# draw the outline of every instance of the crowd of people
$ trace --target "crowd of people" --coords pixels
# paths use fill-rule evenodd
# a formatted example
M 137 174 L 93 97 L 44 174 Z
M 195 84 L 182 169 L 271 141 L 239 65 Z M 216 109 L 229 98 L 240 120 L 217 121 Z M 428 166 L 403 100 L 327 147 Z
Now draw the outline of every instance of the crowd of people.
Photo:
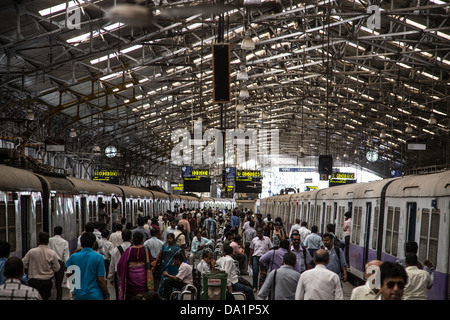
M 169 211 L 156 217 L 138 215 L 137 222 L 134 226 L 115 213 L 111 222 L 112 228 L 107 228 L 110 217 L 101 206 L 97 221 L 87 223 L 79 238 L 75 252 L 69 253 L 69 245 L 60 226 L 54 228 L 52 237 L 44 231 L 39 234 L 37 247 L 28 251 L 22 259 L 10 256 L 11 247 L 8 242 L 0 242 L 0 299 L 63 300 L 63 288 L 70 288 L 70 300 L 108 300 L 111 296 L 108 287 L 108 281 L 115 290 L 114 297 L 118 300 L 168 300 L 185 288 L 194 288 L 198 299 L 203 283 L 202 278 L 209 273 L 225 273 L 227 278 L 226 299 L 234 299 L 233 293 L 243 293 L 248 300 L 343 300 L 343 285 L 348 279 L 349 243 L 351 228 L 351 212 L 346 213 L 345 223 L 341 227 L 345 236 L 344 244 L 335 237 L 335 225 L 329 223 L 324 234 L 318 234 L 318 227 L 299 220 L 288 230 L 280 218 L 264 217 L 259 213 L 255 214 L 250 210 L 177 209 L 175 213 Z M 406 243 L 405 257 L 395 262 L 373 260 L 366 264 L 366 283 L 353 289 L 350 300 L 364 300 L 427 299 L 427 291 L 433 284 L 433 268 L 429 261 L 419 262 L 417 256 L 417 242 Z M 246 280 L 245 275 L 250 276 L 251 281 Z

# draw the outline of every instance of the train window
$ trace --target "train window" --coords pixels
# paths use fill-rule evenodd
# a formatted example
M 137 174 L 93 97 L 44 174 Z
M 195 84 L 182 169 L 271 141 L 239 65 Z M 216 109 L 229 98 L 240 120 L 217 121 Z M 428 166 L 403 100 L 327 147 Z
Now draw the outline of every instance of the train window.
M 361 217 L 360 213 L 362 213 L 362 208 L 360 207 L 354 207 L 353 219 L 352 224 L 353 222 L 353 229 L 351 233 L 352 237 L 352 242 L 358 244 L 359 244 L 360 228 L 360 223 Z
M 93 208 L 92 201 L 89 201 L 89 214 L 88 212 L 89 216 L 89 222 L 94 221 L 92 220 L 92 216 Z
M 332 208 L 331 206 L 327 206 L 326 213 L 326 224 L 331 223 L 335 224 L 334 223 L 334 221 L 331 221 L 331 208 Z
M 392 232 L 392 254 L 395 258 L 397 256 L 398 252 L 399 229 L 400 209 L 400 208 L 396 207 L 394 211 L 393 229 Z
M 427 254 L 428 240 L 429 230 L 430 210 L 428 209 L 424 209 L 422 210 L 421 219 L 420 231 L 419 250 L 419 261 L 423 261 L 427 259 Z
M 13 201 L 8 201 L 7 206 L 7 212 L 8 232 L 8 237 L 7 241 L 10 243 L 11 247 L 11 252 L 17 251 L 16 250 L 16 209 L 15 202 Z
M 439 237 L 440 214 L 440 210 L 432 209 L 431 222 L 430 228 L 429 247 L 428 260 L 430 260 L 433 265 L 436 266 L 437 262 L 438 241 Z
M 379 208 L 378 205 L 375 209 L 373 220 L 373 225 L 372 244 L 372 249 L 375 250 L 377 249 L 378 233 L 379 215 Z
M 320 217 L 321 207 L 322 206 L 318 205 L 317 204 L 316 209 L 314 222 L 314 226 L 315 225 L 319 227 L 320 227 Z M 325 230 L 321 230 L 322 233 Z
M 6 207 L 4 202 L 0 202 L 0 242 L 3 241 L 7 241 L 6 236 L 6 230 L 7 232 L 6 223 Z
M 36 239 L 39 239 L 39 233 L 43 231 L 42 216 L 42 203 L 40 200 L 36 202 L 36 207 L 35 211 L 36 217 Z
M 358 207 L 356 208 L 358 212 L 357 215 L 357 219 L 356 232 L 357 230 L 356 239 L 356 244 L 359 245 L 360 243 L 361 226 L 362 214 L 362 207 Z
M 388 212 L 386 226 L 386 235 L 385 248 L 385 252 L 389 254 L 391 253 L 392 228 L 393 214 L 393 209 L 392 207 L 388 207 Z

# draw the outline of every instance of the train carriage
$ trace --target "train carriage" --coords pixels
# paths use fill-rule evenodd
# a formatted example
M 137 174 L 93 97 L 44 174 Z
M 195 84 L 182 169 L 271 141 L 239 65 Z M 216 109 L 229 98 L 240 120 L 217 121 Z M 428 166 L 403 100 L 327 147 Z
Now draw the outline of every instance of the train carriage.
M 335 224 L 337 237 L 343 241 L 344 237 L 342 227 L 344 220 L 344 213 L 348 211 L 352 212 L 352 227 L 350 241 L 349 262 L 352 277 L 357 285 L 363 281 L 363 273 L 367 262 L 374 259 L 385 261 L 395 261 L 404 256 L 404 248 L 407 241 L 415 241 L 419 244 L 418 256 L 420 261 L 429 260 L 435 266 L 434 283 L 428 294 L 428 299 L 445 299 L 449 298 L 450 268 L 449 254 L 450 246 L 450 229 L 449 225 L 450 209 L 450 171 L 435 174 L 386 179 L 372 182 L 340 186 L 288 195 L 282 195 L 261 199 L 261 209 L 263 214 L 271 213 L 273 217 L 280 217 L 290 225 L 296 218 L 308 222 L 308 226 L 317 225 L 321 234 L 329 223 Z
M 0 164 L 0 241 L 6 241 L 10 243 L 12 255 L 20 257 L 32 247 L 36 246 L 39 232 L 43 231 L 43 213 L 44 191 L 41 182 L 38 177 L 29 171 L 8 167 Z

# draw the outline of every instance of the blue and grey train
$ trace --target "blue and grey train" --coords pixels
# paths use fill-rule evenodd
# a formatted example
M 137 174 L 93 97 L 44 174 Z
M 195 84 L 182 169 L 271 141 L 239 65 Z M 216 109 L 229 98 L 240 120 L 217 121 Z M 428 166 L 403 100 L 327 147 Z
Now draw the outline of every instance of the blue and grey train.
M 43 231 L 51 233 L 54 227 L 58 225 L 63 227 L 63 237 L 69 241 L 70 252 L 75 252 L 78 237 L 82 232 L 87 222 L 97 220 L 98 203 L 105 203 L 107 212 L 111 214 L 113 202 L 118 203 L 118 207 L 122 216 L 127 218 L 127 222 L 136 223 L 139 208 L 143 209 L 143 215 L 154 217 L 169 210 L 174 211 L 176 207 L 195 209 L 211 208 L 215 210 L 231 209 L 235 207 L 235 201 L 231 199 L 202 197 L 197 197 L 190 195 L 177 195 L 140 188 L 105 183 L 60 175 L 48 175 L 40 174 L 27 170 L 10 166 L 0 165 L 0 241 L 8 241 L 11 245 L 12 256 L 22 257 L 31 248 L 36 247 L 39 232 Z
M 428 260 L 435 266 L 433 287 L 428 290 L 428 299 L 450 299 L 450 171 L 424 175 L 413 175 L 370 182 L 338 186 L 317 190 L 262 198 L 260 208 L 262 214 L 270 214 L 274 217 L 281 217 L 287 228 L 291 227 L 297 218 L 308 222 L 308 226 L 316 225 L 321 233 L 325 232 L 326 225 L 330 223 L 335 224 L 338 238 L 344 241 L 342 226 L 344 221 L 344 213 L 348 211 L 352 212 L 352 226 L 349 253 L 350 272 L 356 283 L 364 282 L 363 273 L 367 262 L 374 259 L 385 261 L 394 261 L 405 256 L 404 247 L 406 242 L 413 241 L 418 243 L 418 257 L 420 261 Z

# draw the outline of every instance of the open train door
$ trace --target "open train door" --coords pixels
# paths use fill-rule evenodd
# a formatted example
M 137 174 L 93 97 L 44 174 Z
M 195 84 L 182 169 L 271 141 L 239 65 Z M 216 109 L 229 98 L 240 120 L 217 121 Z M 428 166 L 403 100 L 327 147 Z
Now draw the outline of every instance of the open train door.
M 30 220 L 30 196 L 20 196 L 21 216 L 21 228 L 22 252 L 22 256 L 26 256 L 24 255 L 30 250 L 31 246 L 31 241 L 32 233 L 31 235 L 32 230 L 29 228 L 31 227 Z

